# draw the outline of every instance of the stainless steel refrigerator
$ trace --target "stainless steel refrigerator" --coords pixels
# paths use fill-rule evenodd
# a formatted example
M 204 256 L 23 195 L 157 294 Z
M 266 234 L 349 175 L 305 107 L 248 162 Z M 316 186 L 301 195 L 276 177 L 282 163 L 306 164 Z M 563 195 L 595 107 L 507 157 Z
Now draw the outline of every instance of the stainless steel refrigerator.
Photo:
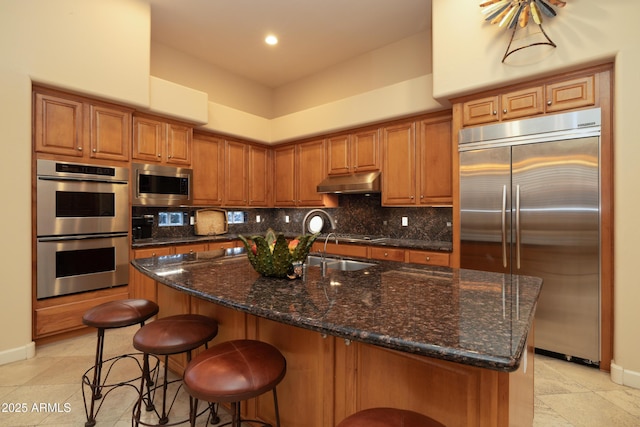
M 461 268 L 537 276 L 543 278 L 543 286 L 535 317 L 534 347 L 597 364 L 600 359 L 600 187 L 599 158 L 601 112 L 599 108 L 460 130 L 459 138 L 460 186 Z

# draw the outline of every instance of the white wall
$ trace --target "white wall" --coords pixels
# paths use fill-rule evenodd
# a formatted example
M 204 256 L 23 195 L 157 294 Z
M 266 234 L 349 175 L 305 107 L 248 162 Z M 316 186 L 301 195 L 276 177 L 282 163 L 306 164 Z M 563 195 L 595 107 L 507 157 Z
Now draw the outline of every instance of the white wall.
M 590 0 L 567 1 L 566 8 L 560 9 L 557 18 L 545 20 L 544 29 L 557 45 L 556 49 L 533 48 L 524 50 L 506 64 L 500 63 L 511 34 L 503 28 L 485 24 L 477 2 L 455 2 L 448 0 L 433 0 L 433 53 L 434 97 L 446 99 L 481 89 L 501 86 L 509 82 L 550 74 L 615 58 L 614 148 L 615 164 L 615 254 L 614 315 L 614 362 L 611 373 L 614 380 L 640 388 L 640 343 L 636 325 L 640 324 L 640 311 L 637 307 L 640 300 L 640 287 L 636 270 L 640 232 L 637 222 L 640 200 L 636 186 L 640 179 L 640 170 L 637 166 L 640 155 L 640 146 L 637 135 L 637 105 L 640 98 L 640 31 L 636 21 L 640 13 L 640 2 L 621 0 L 601 2 Z
M 34 350 L 31 341 L 31 103 L 31 85 L 33 80 L 132 105 L 149 105 L 149 6 L 143 1 L 119 0 L 102 1 L 90 0 L 0 0 L 0 121 L 3 161 L 0 170 L 0 180 L 4 181 L 2 216 L 0 222 L 0 234 L 4 242 L 0 250 L 0 269 L 2 276 L 0 291 L 0 364 L 25 358 Z

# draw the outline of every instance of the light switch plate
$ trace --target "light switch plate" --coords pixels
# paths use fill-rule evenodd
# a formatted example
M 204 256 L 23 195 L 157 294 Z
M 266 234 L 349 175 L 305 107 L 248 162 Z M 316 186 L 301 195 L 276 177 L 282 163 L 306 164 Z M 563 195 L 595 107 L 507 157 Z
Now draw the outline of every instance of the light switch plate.
M 290 218 L 287 214 L 287 216 L 285 216 L 285 223 L 289 223 L 290 222 Z
M 408 227 L 408 217 L 402 217 L 402 226 L 406 227 L 407 225 Z
M 256 222 L 259 223 L 261 222 L 261 217 L 260 215 L 256 215 Z

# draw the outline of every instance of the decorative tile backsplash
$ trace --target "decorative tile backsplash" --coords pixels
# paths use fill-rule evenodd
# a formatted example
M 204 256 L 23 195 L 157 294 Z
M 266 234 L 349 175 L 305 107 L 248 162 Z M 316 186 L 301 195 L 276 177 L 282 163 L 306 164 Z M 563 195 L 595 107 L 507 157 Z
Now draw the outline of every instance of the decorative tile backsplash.
M 336 227 L 335 232 L 342 234 L 364 235 L 402 239 L 452 242 L 452 234 L 451 229 L 452 207 L 421 207 L 417 208 L 381 207 L 381 195 L 375 194 L 370 196 L 360 195 L 339 195 L 339 208 L 322 208 L 335 219 Z M 310 208 L 246 208 L 244 209 L 227 209 L 247 211 L 247 224 L 229 224 L 228 231 L 235 234 L 246 234 L 261 233 L 271 228 L 277 231 L 296 234 L 303 233 L 303 221 Z M 182 212 L 191 217 L 199 207 L 171 208 L 143 207 L 133 207 L 133 216 L 154 215 L 155 219 L 152 234 L 154 238 L 175 237 L 186 237 L 194 235 L 194 227 L 188 224 L 174 227 L 158 227 L 158 212 Z M 325 233 L 331 231 L 327 220 L 322 231 Z M 402 217 L 407 217 L 407 226 L 402 226 Z M 256 222 L 256 216 L 260 216 L 261 223 Z M 290 222 L 285 222 L 287 216 Z

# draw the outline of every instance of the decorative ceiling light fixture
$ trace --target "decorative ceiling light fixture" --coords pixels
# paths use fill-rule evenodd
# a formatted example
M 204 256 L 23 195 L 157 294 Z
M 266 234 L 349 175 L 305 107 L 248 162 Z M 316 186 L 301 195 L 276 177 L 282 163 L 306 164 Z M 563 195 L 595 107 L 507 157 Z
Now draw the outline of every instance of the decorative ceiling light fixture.
M 488 0 L 481 3 L 482 13 L 486 15 L 485 21 L 490 21 L 491 24 L 497 24 L 501 27 L 506 26 L 507 29 L 513 29 L 511 39 L 503 57 L 502 62 L 504 63 L 506 58 L 513 53 L 526 48 L 539 45 L 549 45 L 555 48 L 556 44 L 551 40 L 542 27 L 543 15 L 550 18 L 557 15 L 556 11 L 548 4 L 550 3 L 554 6 L 562 8 L 566 5 L 566 2 L 561 0 Z M 523 46 L 517 47 L 512 49 L 512 45 L 517 28 L 526 28 L 531 18 L 538 26 L 546 41 L 529 43 Z

